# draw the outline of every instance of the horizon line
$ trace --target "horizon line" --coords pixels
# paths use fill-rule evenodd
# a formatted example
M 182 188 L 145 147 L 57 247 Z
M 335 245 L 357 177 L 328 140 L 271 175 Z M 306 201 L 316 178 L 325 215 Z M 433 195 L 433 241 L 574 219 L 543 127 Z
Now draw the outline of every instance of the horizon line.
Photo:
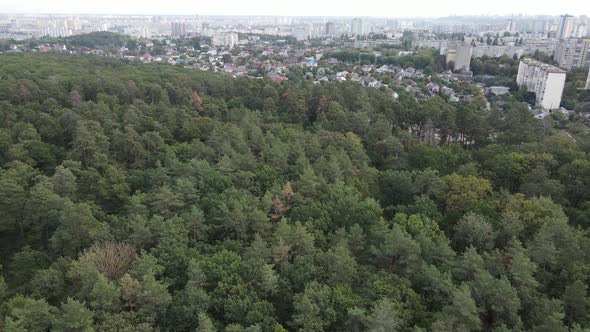
M 573 15 L 574 17 L 589 16 L 588 14 L 566 14 L 562 13 L 554 14 L 526 14 L 522 13 L 500 14 L 496 13 L 464 14 L 460 15 L 454 14 L 439 16 L 388 16 L 358 15 L 295 15 L 273 14 L 200 14 L 196 13 L 192 14 L 182 14 L 166 13 L 162 14 L 152 13 L 100 13 L 78 12 L 67 13 L 65 12 L 0 12 L 0 15 L 45 15 L 68 16 L 74 15 L 85 16 L 158 16 L 181 17 L 239 17 L 243 18 L 250 17 L 266 17 L 297 18 L 356 18 L 383 18 L 390 19 L 394 18 L 415 19 L 439 19 L 444 18 L 479 17 L 493 18 L 512 17 L 559 17 L 563 15 Z

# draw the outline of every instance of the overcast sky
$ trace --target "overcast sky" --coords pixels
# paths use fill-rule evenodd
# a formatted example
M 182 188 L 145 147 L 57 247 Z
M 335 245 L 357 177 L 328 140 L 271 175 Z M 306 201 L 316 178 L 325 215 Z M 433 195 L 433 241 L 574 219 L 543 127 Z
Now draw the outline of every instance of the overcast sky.
M 144 0 L 0 0 L 0 12 L 9 13 L 67 13 L 116 14 L 178 14 L 191 15 L 195 14 L 206 15 L 272 15 L 295 16 L 378 16 L 397 17 L 420 16 L 437 17 L 455 15 L 492 15 L 496 14 L 555 15 L 567 13 L 575 15 L 590 15 L 590 0 L 413 0 L 322 0 L 318 1 L 244 0 L 173 0 L 169 1 L 161 0 L 156 1 Z

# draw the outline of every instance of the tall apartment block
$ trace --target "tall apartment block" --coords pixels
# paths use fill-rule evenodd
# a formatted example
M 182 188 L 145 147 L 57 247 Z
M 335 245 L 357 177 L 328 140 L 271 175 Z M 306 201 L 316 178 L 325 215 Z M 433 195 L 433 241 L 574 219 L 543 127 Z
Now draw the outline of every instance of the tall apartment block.
M 472 53 L 472 47 L 464 42 L 460 41 L 452 41 L 447 43 L 447 48 L 446 63 L 448 64 L 452 62 L 454 63 L 454 69 L 457 71 L 470 71 L 470 64 Z
M 590 66 L 590 38 L 568 38 L 570 39 L 561 40 L 558 44 L 554 55 L 554 59 L 558 64 L 559 67 L 570 71 L 573 68 L 581 68 Z
M 174 37 L 182 37 L 187 35 L 187 25 L 186 23 L 176 22 L 172 22 L 171 25 L 171 35 Z
M 561 100 L 566 77 L 566 72 L 560 68 L 531 59 L 525 57 L 520 63 L 517 78 L 517 84 L 520 86 L 526 86 L 528 91 L 535 93 L 536 97 L 535 101 L 537 105 L 547 109 L 556 109 L 560 107 Z
M 558 24 L 557 37 L 559 39 L 566 39 L 572 36 L 572 35 L 574 31 L 574 17 L 566 14 L 561 16 L 560 19 L 559 26 Z

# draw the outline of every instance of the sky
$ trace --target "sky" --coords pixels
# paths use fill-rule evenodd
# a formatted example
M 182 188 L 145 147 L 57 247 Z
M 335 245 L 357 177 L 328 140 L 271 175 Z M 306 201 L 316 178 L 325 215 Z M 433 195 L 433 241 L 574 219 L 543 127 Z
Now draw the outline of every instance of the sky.
M 200 15 L 256 15 L 289 16 L 367 16 L 390 17 L 441 17 L 455 15 L 506 15 L 513 14 L 536 15 L 556 15 L 568 13 L 574 15 L 590 15 L 590 0 L 420 0 L 322 0 L 318 1 L 250 0 L 156 0 L 4 0 L 0 0 L 0 13 L 50 13 L 73 14 L 119 14 Z

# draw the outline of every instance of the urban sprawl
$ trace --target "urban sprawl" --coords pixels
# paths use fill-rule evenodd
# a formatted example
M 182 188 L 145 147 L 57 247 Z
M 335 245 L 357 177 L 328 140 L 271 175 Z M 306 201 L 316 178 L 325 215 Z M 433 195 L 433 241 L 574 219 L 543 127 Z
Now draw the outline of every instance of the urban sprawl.
M 419 18 L 411 19 L 319 17 L 238 17 L 186 16 L 116 16 L 0 15 L 0 36 L 5 42 L 0 46 L 5 53 L 36 52 L 59 52 L 107 56 L 145 63 L 161 63 L 181 66 L 189 69 L 213 71 L 236 76 L 265 77 L 275 81 L 294 80 L 310 80 L 317 84 L 327 81 L 354 81 L 368 87 L 390 89 L 393 98 L 397 98 L 399 90 L 415 94 L 420 99 L 434 94 L 443 95 L 452 103 L 473 99 L 477 95 L 493 97 L 486 102 L 502 106 L 502 97 L 522 88 L 534 93 L 530 109 L 540 120 L 557 110 L 566 116 L 572 112 L 562 105 L 562 96 L 568 72 L 590 67 L 590 18 L 570 16 L 452 17 L 432 19 Z M 472 62 L 495 58 L 519 61 L 517 74 L 509 81 L 496 79 L 484 70 L 474 70 Z M 74 37 L 88 34 L 90 40 L 81 41 Z M 584 88 L 590 90 L 590 72 Z M 499 70 L 510 64 L 499 63 Z

